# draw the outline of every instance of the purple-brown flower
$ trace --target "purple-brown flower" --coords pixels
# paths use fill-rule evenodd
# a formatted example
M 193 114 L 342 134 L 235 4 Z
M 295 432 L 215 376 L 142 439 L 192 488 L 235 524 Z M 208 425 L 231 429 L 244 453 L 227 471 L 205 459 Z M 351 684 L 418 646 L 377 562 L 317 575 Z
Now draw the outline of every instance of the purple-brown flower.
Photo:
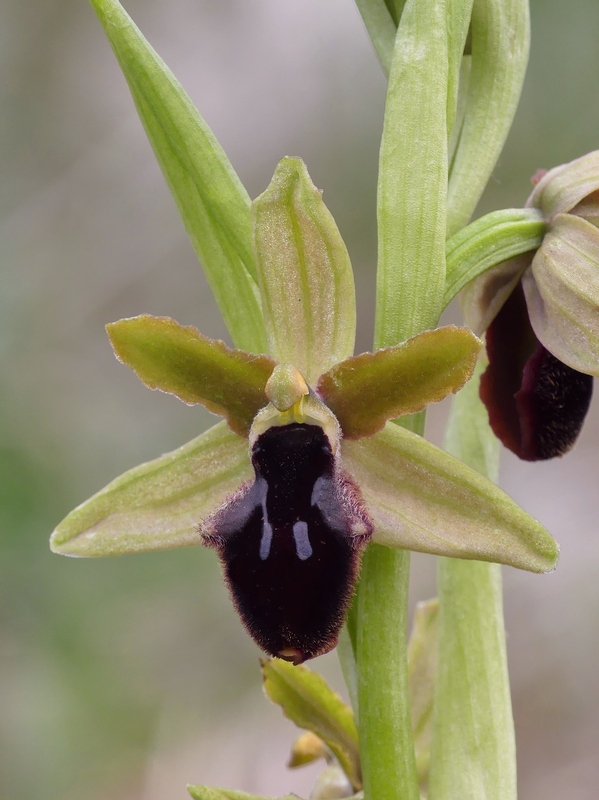
M 599 155 L 598 150 L 541 176 L 526 205 L 541 209 L 547 224 L 547 231 L 538 250 L 500 264 L 480 276 L 464 290 L 463 304 L 466 320 L 480 336 L 485 330 L 489 365 L 481 380 L 480 395 L 488 410 L 491 427 L 503 444 L 524 460 L 540 460 L 562 455 L 573 446 L 580 432 L 591 400 L 593 376 L 599 375 Z
M 394 346 L 353 357 L 356 315 L 353 276 L 348 254 L 336 225 L 300 159 L 283 158 L 269 187 L 253 204 L 252 218 L 256 261 L 256 284 L 269 354 L 231 348 L 169 318 L 141 315 L 106 326 L 115 354 L 150 388 L 169 392 L 190 405 L 200 404 L 226 419 L 181 448 L 127 472 L 69 514 L 51 537 L 53 551 L 72 556 L 111 555 L 205 544 L 216 550 L 234 603 L 249 633 L 265 652 L 298 663 L 334 648 L 358 577 L 361 553 L 370 539 L 377 544 L 463 558 L 497 561 L 540 573 L 554 567 L 559 549 L 549 533 L 493 484 L 429 442 L 390 421 L 459 390 L 472 374 L 482 342 L 468 329 L 451 326 L 427 331 Z

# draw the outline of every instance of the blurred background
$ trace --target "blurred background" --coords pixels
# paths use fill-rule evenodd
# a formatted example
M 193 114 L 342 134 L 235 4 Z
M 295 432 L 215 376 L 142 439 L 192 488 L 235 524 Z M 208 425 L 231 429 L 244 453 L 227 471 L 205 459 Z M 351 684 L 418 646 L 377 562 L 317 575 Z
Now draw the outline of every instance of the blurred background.
M 51 555 L 46 542 L 54 526 L 69 510 L 126 469 L 183 444 L 212 422 L 208 414 L 146 389 L 112 357 L 103 324 L 143 312 L 172 316 L 214 337 L 228 337 L 98 22 L 85 0 L 3 0 L 0 33 L 1 140 L 0 453 L 0 796 L 9 800 L 166 800 L 184 800 L 186 782 L 221 785 L 274 795 L 292 791 L 306 795 L 318 769 L 290 773 L 283 764 L 296 731 L 262 696 L 257 652 L 231 608 L 213 551 L 196 549 L 102 560 L 71 560 Z M 302 156 L 348 243 L 357 277 L 360 316 L 358 350 L 371 349 L 375 256 L 375 183 L 386 83 L 351 0 L 251 0 L 128 0 L 127 9 L 182 82 L 219 139 L 252 196 L 264 190 L 280 156 Z M 527 510 L 544 522 L 562 544 L 562 558 L 557 573 L 541 577 L 504 569 L 508 639 L 519 752 L 520 800 L 596 799 L 599 780 L 599 414 L 596 402 L 575 451 L 562 460 L 531 466 L 505 455 L 501 483 Z M 533 41 L 530 67 L 516 124 L 478 212 L 524 204 L 533 172 L 565 162 L 599 146 L 599 6 L 595 0 L 532 0 Z M 435 559 L 414 557 L 413 601 L 435 595 Z M 448 408 L 443 404 L 430 414 L 429 435 L 439 444 Z M 343 692 L 334 654 L 314 664 Z

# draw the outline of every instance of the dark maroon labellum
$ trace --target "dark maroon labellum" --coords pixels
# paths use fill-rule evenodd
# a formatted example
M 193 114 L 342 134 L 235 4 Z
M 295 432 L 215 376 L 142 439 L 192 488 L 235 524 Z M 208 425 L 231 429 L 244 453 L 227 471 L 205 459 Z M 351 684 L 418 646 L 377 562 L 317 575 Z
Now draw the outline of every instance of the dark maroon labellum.
M 488 410 L 490 425 L 501 442 L 523 460 L 542 460 L 562 455 L 573 446 L 581 430 L 592 396 L 593 377 L 579 372 L 564 364 L 543 347 L 534 334 L 529 320 L 522 287 L 518 285 L 487 331 L 487 351 L 490 364 L 481 379 L 480 395 Z
M 524 368 L 522 387 L 515 397 L 520 416 L 523 435 L 522 442 L 523 457 L 529 460 L 547 459 L 563 454 L 573 446 L 580 432 L 591 401 L 593 382 L 592 376 L 581 373 L 564 364 L 540 344 Z
M 371 534 L 371 527 L 356 486 L 338 469 L 327 435 L 318 425 L 292 423 L 284 426 L 273 426 L 258 437 L 252 451 L 255 480 L 244 487 L 207 522 L 204 541 L 218 550 L 234 603 L 250 634 L 259 646 L 268 653 L 298 664 L 332 649 L 336 644 L 358 573 L 361 553 Z

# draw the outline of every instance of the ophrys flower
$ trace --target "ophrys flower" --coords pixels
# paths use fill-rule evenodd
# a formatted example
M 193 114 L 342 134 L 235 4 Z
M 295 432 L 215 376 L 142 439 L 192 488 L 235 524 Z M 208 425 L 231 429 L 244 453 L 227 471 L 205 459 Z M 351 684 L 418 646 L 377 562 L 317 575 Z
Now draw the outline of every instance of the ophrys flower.
M 593 376 L 599 375 L 599 235 L 598 228 L 599 150 L 565 165 L 552 169 L 541 177 L 527 202 L 527 206 L 538 208 L 546 219 L 547 231 L 538 250 L 503 263 L 483 274 L 464 290 L 463 303 L 466 320 L 480 336 L 486 329 L 489 367 L 481 381 L 481 396 L 487 407 L 494 432 L 508 448 L 525 460 L 547 459 L 562 454 L 573 446 L 580 431 L 591 400 Z
M 360 553 L 370 538 L 381 544 L 438 554 L 496 561 L 535 571 L 551 569 L 558 555 L 554 540 L 498 488 L 433 445 L 388 420 L 416 411 L 460 388 L 472 373 L 481 342 L 468 330 L 450 326 L 427 332 L 396 346 L 354 357 L 355 313 L 353 277 L 347 252 L 334 222 L 299 159 L 283 159 L 268 190 L 255 201 L 253 213 L 258 284 L 271 356 L 231 349 L 169 319 L 141 316 L 107 326 L 115 352 L 148 386 L 172 393 L 188 403 L 200 403 L 226 418 L 229 430 L 222 422 L 177 451 L 128 472 L 70 514 L 52 535 L 53 550 L 70 555 L 106 555 L 200 544 L 202 537 L 219 552 L 234 600 L 250 633 L 264 650 L 297 663 L 334 647 L 358 573 Z

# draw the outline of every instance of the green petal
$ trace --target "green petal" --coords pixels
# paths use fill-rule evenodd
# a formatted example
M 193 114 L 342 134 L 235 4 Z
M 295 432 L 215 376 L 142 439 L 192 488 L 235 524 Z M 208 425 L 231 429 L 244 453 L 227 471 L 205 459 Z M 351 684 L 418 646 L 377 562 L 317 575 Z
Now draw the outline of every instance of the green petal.
M 313 732 L 325 742 L 337 759 L 357 791 L 361 786 L 358 735 L 352 711 L 327 684 L 322 676 L 302 666 L 295 666 L 279 659 L 262 660 L 262 667 L 265 692 L 271 700 L 281 706 L 286 716 L 299 727 Z
M 520 96 L 528 59 L 530 32 L 528 0 L 477 0 L 473 6 L 471 27 L 472 33 L 472 59 L 464 121 L 451 169 L 447 200 L 447 233 L 451 235 L 467 224 L 482 194 L 507 138 Z
M 562 214 L 570 211 L 588 196 L 599 189 L 599 149 L 569 163 L 557 167 L 547 172 L 535 187 L 527 201 L 527 206 L 533 206 L 541 209 L 546 219 L 551 220 L 558 214 Z
M 268 403 L 264 389 L 276 363 L 268 356 L 259 356 L 240 350 L 231 350 L 222 341 L 205 338 L 194 326 L 182 326 L 170 318 L 143 315 L 126 319 L 105 326 L 117 358 L 132 369 L 147 387 L 173 394 L 187 404 L 201 404 L 214 413 L 225 417 L 231 429 L 241 435 L 247 435 L 252 422 L 258 411 Z
M 422 410 L 425 406 L 459 390 L 472 374 L 482 343 L 469 329 L 447 326 L 420 334 L 399 345 L 350 358 L 334 367 L 319 379 L 317 390 L 338 419 L 345 437 L 354 439 L 372 435 L 383 428 L 387 420 Z
M 557 215 L 534 258 L 531 269 L 524 274 L 523 283 L 531 324 L 539 340 L 558 359 L 579 372 L 599 377 L 599 229 L 580 217 L 569 215 Z
M 223 150 L 179 83 L 116 0 L 91 0 L 127 81 L 143 125 L 175 199 L 187 230 L 235 344 L 255 352 L 265 352 L 266 343 L 257 287 L 251 228 L 250 199 Z
M 432 719 L 437 671 L 438 620 L 439 602 L 436 598 L 429 601 L 419 603 L 415 610 L 413 624 L 408 646 L 408 686 L 418 775 L 421 793 L 426 794 L 428 779 L 432 730 Z
M 535 572 L 545 572 L 554 568 L 558 557 L 558 545 L 543 526 L 531 517 L 495 485 L 426 440 L 390 422 L 384 429 L 373 437 L 355 442 L 345 440 L 342 445 L 343 464 L 360 487 L 367 508 L 375 527 L 373 541 L 387 546 L 462 558 L 497 562 Z
M 270 351 L 278 361 L 294 365 L 311 384 L 329 367 L 353 354 L 356 320 L 354 280 L 349 255 L 333 218 L 323 202 L 321 193 L 313 184 L 302 161 L 297 158 L 283 158 L 278 166 L 268 189 L 254 201 L 255 241 L 260 287 Z
M 223 503 L 228 496 L 253 475 L 245 442 L 229 431 L 224 423 L 220 423 L 180 448 L 157 459 L 128 471 L 70 513 L 58 526 L 52 535 L 50 545 L 54 552 L 66 555 L 91 557 L 160 550 L 202 544 L 198 527 L 204 519 Z
M 393 346 L 419 332 L 436 326 L 441 312 L 445 278 L 445 259 L 447 175 L 447 125 L 448 35 L 445 3 L 440 0 L 414 0 L 405 4 L 396 37 L 388 86 L 380 154 L 377 200 L 378 248 L 375 348 Z

